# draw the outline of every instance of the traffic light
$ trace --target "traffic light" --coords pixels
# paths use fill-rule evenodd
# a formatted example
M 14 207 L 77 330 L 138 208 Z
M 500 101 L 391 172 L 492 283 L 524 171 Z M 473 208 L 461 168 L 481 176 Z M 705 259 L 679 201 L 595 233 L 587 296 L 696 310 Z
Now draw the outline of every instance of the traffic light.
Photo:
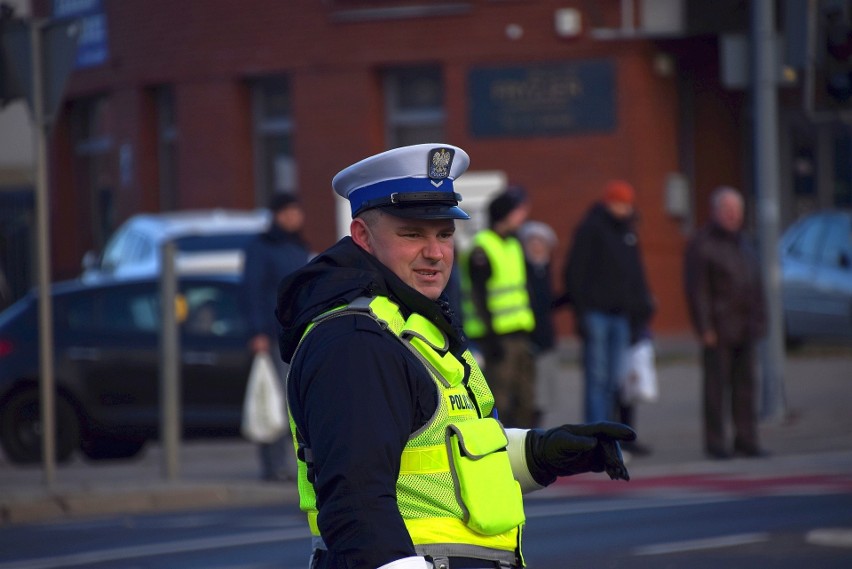
M 847 1 L 826 0 L 822 5 L 819 13 L 821 34 L 818 40 L 821 48 L 817 54 L 818 72 L 815 77 L 815 101 L 819 109 L 829 111 L 852 111 L 852 20 L 850 20 L 850 8 Z
M 78 41 L 82 28 L 79 20 L 66 18 L 62 19 L 35 20 L 15 17 L 12 8 L 5 3 L 0 3 L 0 109 L 11 101 L 22 98 L 26 100 L 34 117 L 38 115 L 34 109 L 39 108 L 43 114 L 42 119 L 46 124 L 52 122 L 62 99 L 65 82 L 75 65 Z M 34 72 L 41 75 L 41 93 L 35 93 Z M 38 61 L 33 60 L 33 52 L 42 54 Z
M 17 47 L 21 38 L 28 39 L 28 30 L 24 21 L 14 17 L 14 8 L 3 2 L 0 6 L 0 109 L 13 100 L 25 96 L 26 91 L 21 79 L 18 66 L 13 58 L 17 56 Z

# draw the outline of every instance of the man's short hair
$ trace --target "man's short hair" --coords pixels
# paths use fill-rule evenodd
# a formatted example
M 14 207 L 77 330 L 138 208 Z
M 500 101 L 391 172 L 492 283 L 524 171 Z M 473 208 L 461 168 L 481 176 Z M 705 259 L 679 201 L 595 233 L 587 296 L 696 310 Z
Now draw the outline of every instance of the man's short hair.
M 276 213 L 293 205 L 299 203 L 298 199 L 294 194 L 288 193 L 276 193 L 270 198 L 268 207 L 271 212 Z

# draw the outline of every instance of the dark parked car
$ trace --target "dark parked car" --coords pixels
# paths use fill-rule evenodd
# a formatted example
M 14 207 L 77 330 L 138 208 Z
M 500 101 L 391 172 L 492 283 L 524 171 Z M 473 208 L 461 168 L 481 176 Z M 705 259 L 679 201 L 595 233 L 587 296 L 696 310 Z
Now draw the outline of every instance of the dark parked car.
M 89 459 L 124 458 L 139 454 L 146 441 L 159 435 L 159 336 L 160 304 L 157 279 L 142 280 L 102 282 L 89 286 L 79 281 L 59 283 L 52 287 L 55 341 L 55 378 L 57 389 L 57 461 L 67 460 L 78 447 Z M 241 285 L 236 276 L 185 277 L 181 280 L 178 312 L 181 323 L 182 426 L 185 438 L 238 436 L 244 392 L 252 360 L 240 303 Z M 6 456 L 15 463 L 30 463 L 40 460 L 39 381 L 37 298 L 32 292 L 0 314 L 0 441 Z
M 780 242 L 780 260 L 782 276 L 782 300 L 786 336 L 789 344 L 794 345 L 803 341 L 818 340 L 852 341 L 852 211 L 826 210 L 807 215 L 790 227 L 784 234 Z

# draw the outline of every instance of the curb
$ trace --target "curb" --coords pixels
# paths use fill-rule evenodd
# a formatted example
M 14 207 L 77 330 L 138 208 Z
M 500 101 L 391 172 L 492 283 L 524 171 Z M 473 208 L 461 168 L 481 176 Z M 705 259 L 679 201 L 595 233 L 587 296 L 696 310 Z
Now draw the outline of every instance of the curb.
M 61 519 L 210 508 L 226 506 L 248 506 L 298 502 L 298 495 L 295 484 L 266 485 L 176 484 L 167 486 L 127 490 L 122 488 L 83 491 L 59 492 L 30 499 L 24 496 L 0 501 L 0 525 L 22 524 Z

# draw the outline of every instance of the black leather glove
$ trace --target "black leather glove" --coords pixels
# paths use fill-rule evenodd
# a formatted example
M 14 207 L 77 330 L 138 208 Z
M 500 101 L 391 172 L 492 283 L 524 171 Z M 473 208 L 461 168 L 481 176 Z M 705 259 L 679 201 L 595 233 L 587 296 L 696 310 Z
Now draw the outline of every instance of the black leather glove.
M 529 431 L 526 438 L 526 457 L 530 473 L 538 484 L 546 486 L 552 483 L 559 476 L 566 476 L 587 472 L 606 472 L 612 480 L 622 479 L 629 480 L 629 474 L 622 457 L 619 441 L 632 441 L 636 439 L 636 434 L 628 425 L 612 422 L 600 422 L 591 424 L 565 425 L 548 430 L 534 429 Z

